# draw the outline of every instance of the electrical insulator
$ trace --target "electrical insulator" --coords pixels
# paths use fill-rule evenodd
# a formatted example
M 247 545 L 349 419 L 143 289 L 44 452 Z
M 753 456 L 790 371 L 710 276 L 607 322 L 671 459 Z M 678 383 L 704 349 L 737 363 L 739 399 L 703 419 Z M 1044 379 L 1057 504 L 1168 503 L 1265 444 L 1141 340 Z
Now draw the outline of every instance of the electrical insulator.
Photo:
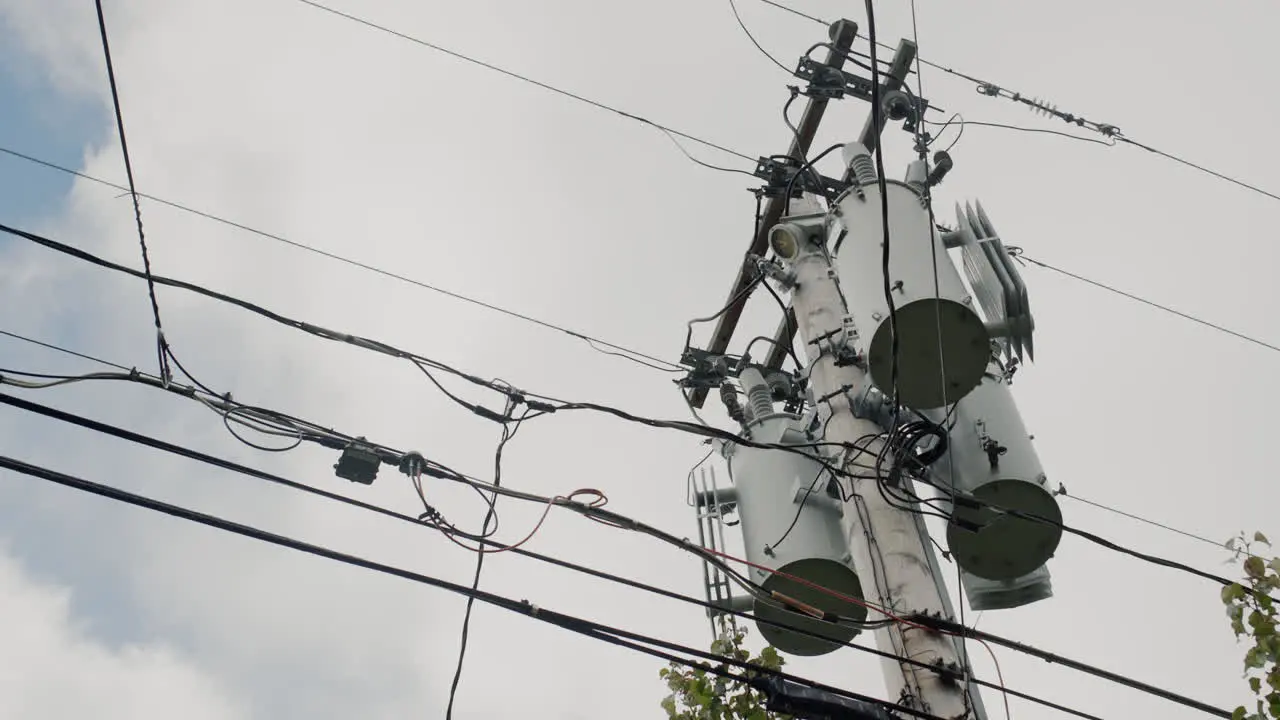
M 773 570 L 749 569 L 749 578 L 775 596 L 770 602 L 756 597 L 751 608 L 757 620 L 768 620 L 801 628 L 835 641 L 829 642 L 764 623 L 757 624 L 762 635 L 777 649 L 794 655 L 813 656 L 829 653 L 858 634 L 857 623 L 865 619 L 868 610 L 856 602 L 845 601 L 816 589 L 807 582 L 862 602 L 864 596 L 840 526 L 843 504 L 837 493 L 831 492 L 833 477 L 820 462 L 804 453 L 726 443 L 722 449 L 730 470 L 747 560 Z M 768 385 L 758 371 L 752 368 L 740 374 L 744 392 L 751 400 L 748 430 L 753 443 L 801 445 L 812 442 L 802 430 L 806 420 L 794 414 L 772 412 L 772 403 L 767 400 Z M 832 615 L 836 623 L 820 621 L 803 611 L 786 607 L 788 599 Z
M 999 366 L 992 362 L 988 375 L 951 413 L 945 421 L 951 432 L 947 454 L 933 469 L 932 476 L 938 485 L 948 489 L 954 506 L 947 532 L 949 549 L 962 569 L 982 579 L 1010 582 L 1034 572 L 1054 555 L 1062 534 L 1062 516 L 1007 383 Z M 943 422 L 941 409 L 930 414 L 936 422 Z
M 921 192 L 927 179 L 922 166 L 907 182 L 885 179 L 890 238 L 889 293 L 893 300 L 897 340 L 896 372 L 897 398 L 908 407 L 921 410 L 941 407 L 961 399 L 979 384 L 991 353 L 990 336 L 946 251 Z M 844 149 L 846 163 L 853 169 L 861 192 L 845 193 L 836 211 L 846 233 L 836 263 L 848 305 L 859 333 L 855 349 L 867 360 L 872 383 L 891 396 L 894 380 L 890 305 L 886 299 L 883 263 L 885 223 L 878 183 L 865 146 L 853 142 Z

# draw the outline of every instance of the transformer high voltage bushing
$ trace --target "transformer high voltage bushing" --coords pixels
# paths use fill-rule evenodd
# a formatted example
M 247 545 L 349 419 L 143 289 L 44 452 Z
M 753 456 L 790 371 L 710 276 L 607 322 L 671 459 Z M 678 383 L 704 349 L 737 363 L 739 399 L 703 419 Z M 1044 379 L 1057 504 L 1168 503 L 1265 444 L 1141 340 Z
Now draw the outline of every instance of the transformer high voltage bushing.
M 934 227 L 923 193 L 927 177 L 923 162 L 912 163 L 906 182 L 885 179 L 890 249 L 888 278 L 883 267 L 885 217 L 876 172 L 867 149 L 859 143 L 846 144 L 844 154 L 856 187 L 844 193 L 832 211 L 840 228 L 831 232 L 837 237 L 835 262 L 849 310 L 858 333 L 854 341 L 857 352 L 865 357 L 872 382 L 889 395 L 895 386 L 900 403 L 914 409 L 933 409 L 956 402 L 979 384 L 991 353 L 990 335 Z M 892 321 L 896 321 L 897 355 L 892 352 Z M 886 282 L 893 301 L 893 312 L 886 296 Z
M 720 490 L 714 498 L 697 496 L 698 507 L 713 503 L 737 505 L 747 561 L 772 570 L 750 569 L 747 576 L 773 598 L 736 598 L 730 604 L 736 608 L 750 608 L 766 641 L 786 653 L 805 656 L 825 655 L 856 636 L 867 614 L 861 582 L 853 568 L 840 523 L 843 509 L 838 483 L 822 463 L 804 452 L 759 448 L 725 441 L 720 449 L 728 464 L 733 488 Z M 796 414 L 775 412 L 769 385 L 757 369 L 749 368 L 740 377 L 747 400 L 745 429 L 753 443 L 803 445 L 814 442 L 803 430 L 807 422 Z M 782 623 L 828 638 L 831 642 L 768 624 L 762 620 Z M 817 620 L 811 613 L 816 610 L 829 615 L 835 622 Z M 850 602 L 819 590 L 815 586 L 849 597 Z

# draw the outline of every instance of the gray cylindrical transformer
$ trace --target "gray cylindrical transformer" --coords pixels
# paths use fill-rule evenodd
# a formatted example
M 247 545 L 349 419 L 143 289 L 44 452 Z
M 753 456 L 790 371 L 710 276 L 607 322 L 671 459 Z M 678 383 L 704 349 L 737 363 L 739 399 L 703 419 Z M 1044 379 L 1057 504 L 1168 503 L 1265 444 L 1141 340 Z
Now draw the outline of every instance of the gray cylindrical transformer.
M 831 474 L 818 461 L 801 453 L 726 444 L 724 450 L 735 489 L 747 560 L 777 572 L 750 568 L 749 578 L 767 590 L 841 617 L 842 624 L 826 623 L 785 607 L 784 601 L 755 599 L 752 612 L 758 620 L 769 620 L 797 627 L 836 641 L 832 643 L 760 622 L 757 627 L 768 642 L 782 651 L 795 655 L 814 656 L 831 652 L 855 636 L 859 629 L 850 623 L 864 620 L 867 614 L 866 607 L 840 599 L 778 573 L 783 573 L 862 601 L 862 586 L 853 568 L 841 527 L 842 502 L 828 493 Z M 790 414 L 774 414 L 754 421 L 749 429 L 754 442 L 776 443 L 803 439 L 798 431 L 803 420 Z
M 903 404 L 914 409 L 938 408 L 961 399 L 979 383 L 991 354 L 990 337 L 944 247 L 942 239 L 930 223 L 930 215 L 917 190 L 897 180 L 886 180 L 890 237 L 889 283 L 894 303 L 898 339 L 897 372 L 898 397 Z M 836 261 L 842 285 L 858 334 L 854 349 L 867 358 L 872 383 L 889 394 L 893 380 L 889 305 L 885 295 L 885 275 L 882 262 L 884 227 L 879 185 L 863 185 L 861 193 L 846 193 L 839 204 L 840 221 L 847 232 Z M 852 160 L 856 160 L 866 148 L 855 148 Z
M 954 510 L 947 531 L 948 544 L 961 568 L 982 579 L 1008 581 L 1030 574 L 1052 557 L 1062 536 L 1062 516 L 1010 390 L 998 367 L 993 364 L 990 373 L 955 409 L 951 417 L 951 438 L 947 456 L 953 467 L 937 466 L 934 476 L 944 487 L 954 481 Z M 1008 514 L 1002 510 L 1012 510 L 1026 517 Z

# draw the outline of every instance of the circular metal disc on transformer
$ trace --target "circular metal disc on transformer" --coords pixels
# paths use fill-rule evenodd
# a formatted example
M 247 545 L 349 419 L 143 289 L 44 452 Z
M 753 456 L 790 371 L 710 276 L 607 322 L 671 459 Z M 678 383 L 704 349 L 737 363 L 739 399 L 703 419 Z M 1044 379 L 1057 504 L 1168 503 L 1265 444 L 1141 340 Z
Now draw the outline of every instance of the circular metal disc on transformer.
M 1061 538 L 1061 511 L 1053 495 L 1038 484 L 1005 478 L 978 487 L 971 495 L 983 506 L 975 508 L 957 504 L 953 511 L 956 518 L 982 527 L 976 532 L 961 528 L 954 519 L 947 526 L 948 547 L 961 568 L 978 577 L 993 580 L 1012 580 L 1033 572 L 1052 557 Z M 988 504 L 1048 521 L 1017 517 L 986 506 Z
M 927 298 L 906 304 L 895 310 L 898 342 L 897 369 L 897 389 L 900 402 L 910 408 L 920 410 L 937 408 L 960 400 L 981 382 L 991 355 L 990 337 L 982 320 L 967 305 L 947 299 Z M 893 364 L 891 321 L 886 317 L 875 330 L 869 348 L 869 371 L 873 383 L 885 394 L 892 396 Z
M 755 601 L 753 611 L 756 618 L 785 624 L 830 638 L 834 642 L 829 642 L 764 623 L 758 623 L 758 628 L 767 641 L 781 651 L 797 656 L 817 656 L 832 652 L 855 636 L 860 629 L 847 621 L 864 622 L 868 612 L 865 606 L 845 601 L 812 587 L 774 573 L 761 584 L 766 591 L 774 591 L 803 603 L 837 615 L 846 622 L 839 624 L 820 621 L 808 615 L 782 607 L 778 601 L 765 602 L 759 599 Z M 838 561 L 822 558 L 806 558 L 786 564 L 779 571 L 802 578 L 816 585 L 859 600 L 864 597 L 859 578 L 852 568 Z

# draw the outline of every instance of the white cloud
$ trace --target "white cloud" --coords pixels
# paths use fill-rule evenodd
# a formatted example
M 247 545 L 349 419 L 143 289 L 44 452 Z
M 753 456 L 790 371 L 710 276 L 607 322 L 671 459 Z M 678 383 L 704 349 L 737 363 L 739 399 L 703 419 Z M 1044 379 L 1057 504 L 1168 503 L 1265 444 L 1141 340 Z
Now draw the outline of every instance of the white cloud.
M 7 548 L 0 548 L 0 616 L 4 616 L 4 640 L 0 644 L 0 717 L 48 720 L 69 720 L 87 717 L 126 720 L 159 720 L 178 716 L 195 720 L 238 720 L 251 717 L 240 697 L 186 653 L 161 640 L 111 647 L 96 638 L 74 612 L 73 593 L 70 589 L 34 579 Z

